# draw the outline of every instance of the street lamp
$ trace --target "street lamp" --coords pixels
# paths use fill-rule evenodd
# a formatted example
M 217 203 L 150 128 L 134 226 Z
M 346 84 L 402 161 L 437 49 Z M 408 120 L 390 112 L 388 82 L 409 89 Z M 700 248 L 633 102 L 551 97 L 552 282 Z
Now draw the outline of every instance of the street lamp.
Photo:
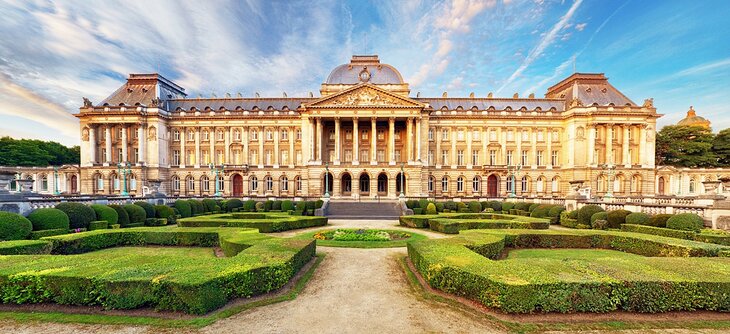
M 402 163 L 401 166 L 400 180 L 401 186 L 401 192 L 399 196 L 400 198 L 404 198 L 405 197 L 404 180 L 404 163 Z
M 328 162 L 325 162 L 326 173 L 325 176 L 325 192 L 324 196 L 325 198 L 329 198 L 330 197 L 329 190 L 329 175 Z
M 607 191 L 605 195 L 604 196 L 605 199 L 609 199 L 614 197 L 612 191 L 613 186 L 612 182 L 612 178 L 615 173 L 615 168 L 617 167 L 613 164 L 601 164 L 600 166 L 605 172 L 607 176 Z
M 510 177 L 512 181 L 512 185 L 510 194 L 507 196 L 510 198 L 515 198 L 516 196 L 516 177 L 518 173 L 521 170 L 522 166 L 521 164 L 515 166 L 509 165 L 508 164 L 507 169 L 509 173 L 509 177 Z
M 54 166 L 53 168 L 54 172 L 54 195 L 58 196 L 59 194 L 60 196 L 60 192 L 58 188 L 58 166 Z
M 216 168 L 211 162 L 209 165 L 211 172 L 215 174 L 214 180 L 215 190 L 214 196 L 217 197 L 221 197 L 222 195 L 221 190 L 220 192 L 219 178 L 219 174 L 225 173 L 224 172 L 224 165 L 221 165 L 221 168 Z
M 118 173 L 123 176 L 123 188 L 121 194 L 121 196 L 127 196 L 129 195 L 127 185 L 127 175 L 132 173 L 131 172 L 131 166 L 130 162 L 122 163 L 121 162 L 117 164 L 118 169 Z

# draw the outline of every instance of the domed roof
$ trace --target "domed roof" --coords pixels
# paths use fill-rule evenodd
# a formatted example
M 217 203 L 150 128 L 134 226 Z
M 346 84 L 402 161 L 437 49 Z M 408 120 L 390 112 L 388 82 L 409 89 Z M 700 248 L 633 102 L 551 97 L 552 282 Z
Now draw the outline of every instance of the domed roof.
M 700 116 L 697 116 L 695 111 L 691 105 L 686 117 L 678 122 L 677 125 L 690 126 L 702 126 L 700 127 L 710 128 L 711 122 Z
M 353 56 L 350 63 L 337 66 L 329 75 L 325 83 L 328 84 L 343 84 L 352 85 L 367 82 L 375 84 L 404 84 L 401 74 L 392 66 L 387 64 L 381 64 L 376 54 L 371 56 Z

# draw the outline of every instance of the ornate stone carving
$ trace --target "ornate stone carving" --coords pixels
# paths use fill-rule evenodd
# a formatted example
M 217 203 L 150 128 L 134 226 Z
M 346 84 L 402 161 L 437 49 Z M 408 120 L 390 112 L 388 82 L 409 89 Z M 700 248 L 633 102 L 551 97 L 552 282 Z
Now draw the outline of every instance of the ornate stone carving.
M 82 131 L 82 141 L 88 141 L 89 139 L 89 130 L 88 128 L 84 128 Z
M 576 134 L 576 138 L 579 139 L 584 139 L 585 133 L 584 128 L 581 126 L 577 128 Z
M 570 103 L 570 108 L 577 107 L 582 107 L 583 105 L 582 101 L 579 98 L 575 97 L 577 98 L 573 98 L 573 99 Z
M 154 126 L 150 126 L 148 130 L 148 140 L 153 141 L 155 141 L 157 138 L 157 132 L 155 127 Z
M 83 99 L 83 104 L 84 108 L 93 108 L 93 104 L 88 98 L 84 97 L 82 97 Z
M 643 104 L 643 108 L 653 108 L 653 98 L 648 98 L 650 99 L 645 99 Z
M 161 103 L 161 101 L 159 97 L 156 97 L 151 100 L 150 107 L 158 107 Z
M 371 89 L 363 89 L 343 96 L 338 97 L 330 101 L 328 104 L 339 106 L 372 106 L 395 105 L 400 105 L 404 103 L 394 98 Z

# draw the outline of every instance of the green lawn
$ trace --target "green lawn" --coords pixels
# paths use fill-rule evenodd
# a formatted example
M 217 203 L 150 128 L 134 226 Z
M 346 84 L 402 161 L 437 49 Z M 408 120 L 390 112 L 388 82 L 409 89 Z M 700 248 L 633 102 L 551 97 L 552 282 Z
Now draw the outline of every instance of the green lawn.
M 610 259 L 631 260 L 638 260 L 644 257 L 643 256 L 619 251 L 603 249 L 513 249 L 508 252 L 507 260 L 538 259 L 567 260 L 592 260 L 608 258 Z
M 426 236 L 408 231 L 398 230 L 381 230 L 391 233 L 408 233 L 411 237 L 407 239 L 387 241 L 349 241 L 327 240 L 316 240 L 318 246 L 334 247 L 357 248 L 381 248 L 404 247 L 411 241 L 423 240 L 428 239 Z M 334 229 L 329 229 L 303 233 L 296 236 L 294 239 L 307 240 L 315 240 L 314 236 L 319 233 L 324 233 L 336 230 Z M 350 231 L 355 229 L 346 229 Z
M 176 256 L 200 259 L 212 259 L 216 257 L 213 248 L 207 247 L 176 247 L 150 246 L 138 247 L 134 246 L 132 247 L 119 247 L 107 249 L 76 255 L 86 261 L 108 258 L 113 258 L 131 255 L 142 257 L 165 257 Z

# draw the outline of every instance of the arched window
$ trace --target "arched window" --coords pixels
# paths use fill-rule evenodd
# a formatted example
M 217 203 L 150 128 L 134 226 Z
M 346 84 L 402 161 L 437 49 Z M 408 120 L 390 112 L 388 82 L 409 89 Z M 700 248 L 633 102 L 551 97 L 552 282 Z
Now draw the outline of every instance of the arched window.
M 195 181 L 193 177 L 192 176 L 188 176 L 186 179 L 186 183 L 187 191 L 190 192 L 194 191 L 195 189 Z
M 49 187 L 48 180 L 48 176 L 46 175 L 42 175 L 41 178 L 41 191 L 48 191 Z
M 113 189 L 111 190 L 118 191 L 120 188 L 120 181 L 118 175 L 114 174 L 112 175 L 112 179 Z
M 302 191 L 302 181 L 301 177 L 297 176 L 296 178 L 295 176 L 295 185 L 297 193 Z
M 434 192 L 435 190 L 435 179 L 433 176 L 429 176 L 428 181 L 428 192 Z
M 225 184 L 224 177 L 221 175 L 217 177 L 218 187 L 218 191 L 223 192 L 225 187 L 224 186 Z
M 135 191 L 137 186 L 136 183 L 136 177 L 134 174 L 130 174 L 129 177 L 129 190 L 130 192 Z
M 463 176 L 459 176 L 457 179 L 457 192 L 463 192 L 464 190 L 464 178 Z
M 101 174 L 96 174 L 94 177 L 96 181 L 95 183 L 96 185 L 96 191 L 99 191 L 104 189 L 104 180 Z
M 444 192 L 448 192 L 448 178 L 447 176 L 443 176 L 441 182 L 441 191 Z
M 475 176 L 472 181 L 472 191 L 475 193 L 479 193 L 480 191 L 480 180 L 479 176 Z
M 254 192 L 258 191 L 258 180 L 256 176 L 252 176 L 250 179 L 250 187 L 251 191 L 255 191 Z
M 689 180 L 689 193 L 694 194 L 696 191 L 696 180 L 694 177 Z
M 273 180 L 271 176 L 266 176 L 265 179 L 265 183 L 266 191 L 272 191 L 273 189 Z
M 514 175 L 510 175 L 507 179 L 506 189 L 508 193 L 513 193 L 515 188 L 515 177 Z
M 551 191 L 554 192 L 559 192 L 559 179 L 556 175 L 556 177 L 553 177 L 551 183 Z
M 287 191 L 289 190 L 288 179 L 286 176 L 282 176 L 281 180 L 281 184 L 280 189 L 282 191 Z
M 537 179 L 536 190 L 539 193 L 543 193 L 545 188 L 545 179 L 544 177 L 540 177 Z
M 523 176 L 521 180 L 521 192 L 523 192 L 524 193 L 529 191 L 529 182 L 527 176 Z
M 635 193 L 639 193 L 641 190 L 641 177 L 638 175 L 634 175 L 631 179 L 631 191 Z M 692 180 L 690 180 L 690 189 L 693 189 L 693 184 Z M 692 192 L 692 190 L 689 191 Z
M 200 180 L 202 192 L 209 192 L 210 190 L 210 184 L 208 176 L 204 176 L 206 175 L 202 176 Z
M 173 191 L 180 191 L 180 180 L 178 176 L 173 176 L 171 179 L 172 187 Z

